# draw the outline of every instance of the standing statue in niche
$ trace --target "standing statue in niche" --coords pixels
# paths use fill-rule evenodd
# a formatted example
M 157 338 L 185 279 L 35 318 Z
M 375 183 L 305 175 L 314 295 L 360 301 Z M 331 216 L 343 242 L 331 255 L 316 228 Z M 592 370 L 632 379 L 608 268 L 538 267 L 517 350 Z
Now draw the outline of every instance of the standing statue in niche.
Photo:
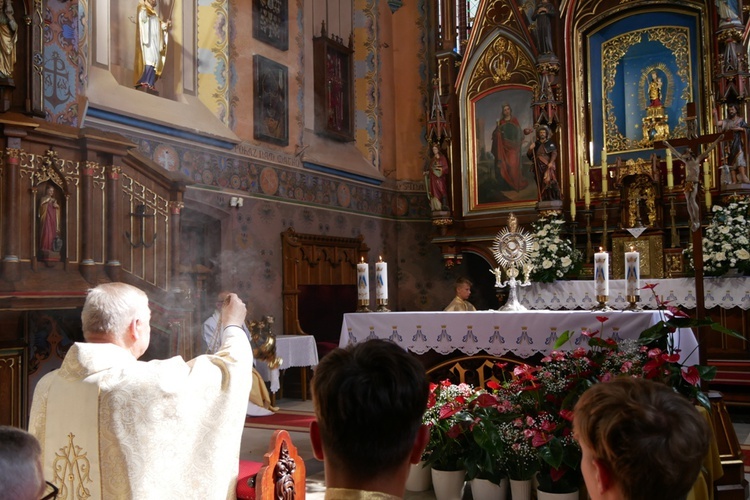
M 433 211 L 443 211 L 450 210 L 448 203 L 448 199 L 447 176 L 449 171 L 449 167 L 447 159 L 442 153 L 438 145 L 433 143 L 432 148 L 432 155 L 424 172 L 426 190 L 431 209 Z
M 527 153 L 528 158 L 531 159 L 534 165 L 534 172 L 539 188 L 540 201 L 561 200 L 561 196 L 556 168 L 556 161 L 558 154 L 557 147 L 551 139 L 551 131 L 546 125 L 542 125 L 537 130 L 536 139 L 535 143 L 531 145 Z
M 661 98 L 662 96 L 662 90 L 663 84 L 662 80 L 658 75 L 656 71 L 651 71 L 651 79 L 648 86 L 648 97 L 650 101 L 650 107 L 662 107 L 663 105 Z
M 714 108 L 713 112 L 714 120 L 716 121 L 719 132 L 733 131 L 733 135 L 728 150 L 728 158 L 726 163 L 729 165 L 730 172 L 733 183 L 750 183 L 750 180 L 747 175 L 747 163 L 744 150 L 744 144 L 743 137 L 747 138 L 747 129 L 750 128 L 743 118 L 738 115 L 739 110 L 737 104 L 729 104 L 727 107 L 727 118 L 718 121 L 718 113 Z
M 736 24 L 741 25 L 741 21 L 738 15 L 736 4 L 736 0 L 715 0 L 715 6 L 716 4 L 719 20 L 719 25 L 732 24 Z
M 171 20 L 162 21 L 156 12 L 156 0 L 140 0 L 137 9 L 136 52 L 134 68 L 134 75 L 140 75 L 135 84 L 136 89 L 148 91 L 155 91 L 156 80 L 161 76 L 164 66 L 166 57 L 168 40 L 168 31 L 171 26 Z
M 679 153 L 667 140 L 663 142 L 673 154 L 676 159 L 682 161 L 685 165 L 685 175 L 684 192 L 686 197 L 687 207 L 691 223 L 690 227 L 693 232 L 699 229 L 701 224 L 700 220 L 700 208 L 697 201 L 697 196 L 700 184 L 700 165 L 708 156 L 712 150 L 716 148 L 723 135 L 716 140 L 700 155 L 696 156 L 692 149 L 687 147 L 684 154 Z
M 11 0 L 3 0 L 2 10 L 0 10 L 0 77 L 12 79 L 16 58 L 17 28 L 17 24 L 14 18 L 14 11 Z
M 556 10 L 554 4 L 548 0 L 540 0 L 532 16 L 532 20 L 536 21 L 536 29 L 537 47 L 540 54 L 554 54 L 552 43 L 553 38 L 552 31 L 552 25 Z
M 47 185 L 44 196 L 41 198 L 39 206 L 39 240 L 40 260 L 47 261 L 58 261 L 62 245 L 60 220 L 60 206 L 55 196 L 55 188 L 51 185 Z

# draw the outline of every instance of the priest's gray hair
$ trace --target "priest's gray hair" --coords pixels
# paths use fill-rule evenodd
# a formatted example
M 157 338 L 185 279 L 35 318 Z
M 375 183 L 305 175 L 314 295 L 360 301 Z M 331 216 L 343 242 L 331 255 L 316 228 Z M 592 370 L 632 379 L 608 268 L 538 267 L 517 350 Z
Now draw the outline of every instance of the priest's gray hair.
M 0 490 L 4 498 L 12 498 L 18 500 L 37 500 L 43 495 L 45 483 L 43 476 L 41 458 L 41 448 L 39 443 L 33 435 L 19 428 L 7 426 L 0 426 Z
M 148 305 L 148 296 L 141 290 L 131 285 L 124 283 L 106 283 L 89 290 L 82 312 L 82 324 L 84 336 L 92 335 L 108 335 L 118 338 L 123 334 L 134 319 L 141 319 L 147 322 L 150 318 L 150 311 Z

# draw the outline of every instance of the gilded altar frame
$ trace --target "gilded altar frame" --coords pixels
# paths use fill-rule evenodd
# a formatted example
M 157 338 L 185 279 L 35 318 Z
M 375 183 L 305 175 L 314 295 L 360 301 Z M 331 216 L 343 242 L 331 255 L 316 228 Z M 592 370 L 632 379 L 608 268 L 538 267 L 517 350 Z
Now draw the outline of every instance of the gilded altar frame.
M 458 93 L 462 98 L 460 104 L 461 122 L 467 125 L 461 129 L 461 141 L 467 146 L 462 148 L 463 204 L 464 215 L 504 212 L 511 209 L 532 208 L 538 200 L 537 185 L 532 176 L 531 163 L 526 154 L 529 147 L 534 142 L 532 103 L 537 77 L 535 66 L 526 46 L 509 33 L 498 32 L 493 36 L 488 36 L 485 43 L 467 63 L 467 77 L 461 83 Z M 491 149 L 493 131 L 501 117 L 504 104 L 510 104 L 519 132 L 519 140 L 517 146 L 519 183 L 515 187 L 502 180 Z
M 646 158 L 653 152 L 653 140 L 645 140 L 641 120 L 648 116 L 648 102 L 645 91 L 650 73 L 655 70 L 664 81 L 663 94 L 669 127 L 668 139 L 686 137 L 686 104 L 691 101 L 697 104 L 699 134 L 709 120 L 710 96 L 703 88 L 701 82 L 711 82 L 711 61 L 706 6 L 697 3 L 657 8 L 645 3 L 634 11 L 632 4 L 608 10 L 606 22 L 596 2 L 585 2 L 580 5 L 573 23 L 573 67 L 576 72 L 575 78 L 586 85 L 576 85 L 572 90 L 575 132 L 570 138 L 576 143 L 572 159 L 579 168 L 588 161 L 594 170 L 600 168 L 604 150 L 610 166 L 618 156 L 624 160 Z M 625 113 L 643 114 L 629 118 L 625 126 Z M 580 174 L 577 187 L 582 190 Z

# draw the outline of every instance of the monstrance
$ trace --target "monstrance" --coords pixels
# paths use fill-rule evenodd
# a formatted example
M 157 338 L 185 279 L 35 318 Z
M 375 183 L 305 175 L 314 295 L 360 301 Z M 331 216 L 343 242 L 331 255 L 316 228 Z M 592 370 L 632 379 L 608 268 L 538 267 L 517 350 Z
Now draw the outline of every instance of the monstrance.
M 502 283 L 502 271 L 500 267 L 490 270 L 496 277 L 495 287 L 499 288 L 509 286 L 509 296 L 506 304 L 498 310 L 503 311 L 523 311 L 527 310 L 517 299 L 516 286 L 530 286 L 529 276 L 533 268 L 530 257 L 534 239 L 532 235 L 519 228 L 516 217 L 511 213 L 508 218 L 508 226 L 500 230 L 496 236 L 492 248 L 493 255 L 498 263 L 505 271 L 509 279 Z M 516 279 L 520 273 L 519 269 L 523 269 L 524 281 L 520 282 Z

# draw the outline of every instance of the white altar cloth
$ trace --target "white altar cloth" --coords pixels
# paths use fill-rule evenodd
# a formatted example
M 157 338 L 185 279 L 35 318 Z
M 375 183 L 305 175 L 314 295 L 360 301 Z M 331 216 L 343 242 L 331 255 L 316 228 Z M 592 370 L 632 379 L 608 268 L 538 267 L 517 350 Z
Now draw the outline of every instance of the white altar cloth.
M 572 281 L 558 281 L 551 283 L 533 283 L 529 286 L 517 288 L 519 302 L 529 309 L 549 309 L 556 310 L 589 309 L 596 304 L 593 280 L 574 280 Z M 738 307 L 746 310 L 750 308 L 750 277 L 719 278 L 707 277 L 704 281 L 705 308 L 710 309 L 717 306 L 727 309 Z M 695 278 L 679 278 L 677 279 L 641 279 L 641 287 L 653 283 L 658 284 L 654 290 L 659 297 L 673 305 L 680 305 L 688 309 L 696 308 Z M 610 295 L 608 304 L 615 309 L 623 309 L 628 306 L 625 290 L 625 280 L 609 280 Z M 641 306 L 656 310 L 657 304 L 652 290 L 640 290 Z
M 319 361 L 315 339 L 312 335 L 278 335 L 276 338 L 276 350 L 277 356 L 281 357 L 283 361 L 280 369 L 285 369 L 293 367 L 313 367 L 317 365 Z M 268 365 L 263 361 L 257 360 L 255 367 L 265 381 L 270 382 L 270 391 L 275 394 L 280 388 L 279 369 L 269 369 Z
M 462 312 L 431 312 L 348 313 L 344 315 L 339 347 L 373 338 L 383 338 L 392 340 L 411 352 L 422 354 L 432 350 L 445 355 L 457 349 L 468 356 L 483 351 L 499 357 L 510 352 L 522 358 L 528 358 L 537 353 L 549 353 L 563 331 L 569 330 L 575 334 L 559 350 L 568 350 L 588 346 L 587 337 L 580 333 L 583 328 L 601 331 L 604 338 L 627 339 L 637 339 L 641 332 L 660 321 L 661 313 L 657 311 L 626 312 L 620 311 L 601 312 L 581 311 L 542 311 L 508 312 L 490 311 Z M 680 349 L 686 365 L 698 364 L 698 344 L 691 329 L 680 329 L 675 336 L 675 349 Z M 602 325 L 597 316 L 609 318 Z

